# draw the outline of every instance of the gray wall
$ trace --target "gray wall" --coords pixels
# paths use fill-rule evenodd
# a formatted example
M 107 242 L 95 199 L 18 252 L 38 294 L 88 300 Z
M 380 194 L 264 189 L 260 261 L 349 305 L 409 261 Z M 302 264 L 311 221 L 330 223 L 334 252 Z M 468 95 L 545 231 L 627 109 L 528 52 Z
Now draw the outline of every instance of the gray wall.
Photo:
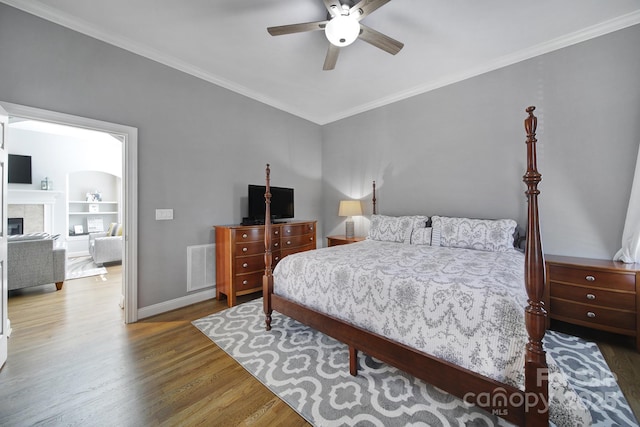
M 610 259 L 620 247 L 640 138 L 640 26 L 635 26 L 538 57 L 406 100 L 330 124 L 323 127 L 323 160 L 324 228 L 329 233 L 343 231 L 342 219 L 337 216 L 338 199 L 364 196 L 370 210 L 370 180 L 377 180 L 380 213 L 467 216 L 484 218 L 511 217 L 524 226 L 526 219 L 525 187 L 522 182 L 526 153 L 523 123 L 526 106 L 537 105 L 539 168 L 542 174 L 540 205 L 545 253 Z M 360 231 L 365 232 L 368 223 L 361 220 Z
M 265 162 L 272 163 L 272 185 L 294 187 L 296 191 L 296 215 L 301 219 L 319 219 L 321 198 L 321 130 L 319 126 L 170 68 L 4 5 L 0 6 L 0 100 L 115 123 L 137 127 L 139 132 L 139 307 L 145 307 L 186 295 L 187 246 L 214 242 L 213 225 L 238 223 L 246 212 L 247 183 L 263 183 Z M 155 221 L 155 208 L 174 208 L 174 221 Z
M 420 213 L 480 217 L 512 217 L 524 225 L 526 208 L 521 179 L 525 165 L 524 107 L 538 105 L 540 170 L 543 174 L 541 210 L 545 251 L 550 253 L 609 258 L 619 247 L 640 137 L 640 57 L 637 53 L 640 25 L 321 127 L 149 60 L 0 4 L 0 100 L 137 127 L 139 131 L 139 307 L 144 307 L 186 295 L 186 246 L 213 242 L 212 225 L 238 222 L 246 211 L 246 184 L 263 181 L 264 162 L 273 163 L 273 185 L 296 187 L 296 217 L 321 219 L 318 237 L 343 230 L 343 219 L 337 216 L 338 199 L 366 197 L 373 179 L 378 181 L 381 212 L 391 214 Z M 154 221 L 155 208 L 174 208 L 175 221 Z M 366 221 L 359 220 L 357 232 L 366 231 Z

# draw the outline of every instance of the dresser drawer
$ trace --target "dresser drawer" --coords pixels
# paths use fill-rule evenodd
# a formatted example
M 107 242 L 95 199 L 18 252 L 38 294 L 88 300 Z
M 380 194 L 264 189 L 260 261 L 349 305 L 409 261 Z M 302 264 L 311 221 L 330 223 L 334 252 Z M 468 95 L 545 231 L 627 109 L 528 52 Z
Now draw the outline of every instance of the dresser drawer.
M 264 259 L 264 254 L 259 254 L 255 255 L 247 256 L 242 256 L 236 257 L 235 262 L 236 274 L 242 274 L 259 271 L 264 271 L 265 266 Z
M 281 242 L 281 249 L 284 250 L 292 248 L 295 248 L 313 243 L 315 245 L 315 234 L 306 234 L 304 235 L 292 236 L 290 237 L 284 236 Z
M 595 326 L 599 325 L 607 327 L 632 331 L 636 331 L 636 313 L 629 311 L 623 311 L 577 303 L 551 298 L 551 312 L 553 316 L 562 320 L 565 318 L 584 324 Z
M 240 274 L 235 277 L 235 291 L 242 291 L 250 289 L 253 289 L 257 287 L 262 286 L 262 279 L 264 274 L 264 270 L 248 274 Z
M 263 241 L 263 249 L 264 247 L 264 227 L 258 228 L 255 227 L 251 228 L 241 228 L 235 230 L 235 243 L 248 242 L 256 242 Z M 273 240 L 277 240 L 277 237 L 279 237 L 281 232 L 280 227 L 273 227 L 272 232 Z
M 635 292 L 636 287 L 635 280 L 635 274 L 618 273 L 593 270 L 587 268 L 571 267 L 555 265 L 549 265 L 549 279 L 554 282 L 560 282 L 571 283 L 591 287 L 615 289 Z
M 315 234 L 314 225 L 311 223 L 306 223 L 304 224 L 286 224 L 282 225 L 282 234 L 285 238 L 289 236 L 294 236 L 304 234 L 311 234 L 309 233 Z
M 623 310 L 628 310 L 635 311 L 636 307 L 635 294 L 627 292 L 618 292 L 583 286 L 577 286 L 558 283 L 554 283 L 550 290 L 551 298 L 558 298 L 575 302 L 603 307 L 615 308 Z
M 264 254 L 265 248 L 264 241 L 256 241 L 254 242 L 244 242 L 236 244 L 236 256 L 242 256 L 258 254 Z M 278 240 L 272 243 L 272 251 L 279 250 L 280 246 L 280 241 Z

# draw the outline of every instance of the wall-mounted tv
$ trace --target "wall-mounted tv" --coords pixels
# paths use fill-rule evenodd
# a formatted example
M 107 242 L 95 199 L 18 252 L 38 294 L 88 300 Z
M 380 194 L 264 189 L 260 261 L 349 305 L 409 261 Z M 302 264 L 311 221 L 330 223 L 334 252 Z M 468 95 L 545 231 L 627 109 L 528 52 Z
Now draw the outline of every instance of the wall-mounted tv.
M 276 220 L 294 218 L 294 188 L 275 187 L 271 186 L 270 188 L 272 196 L 270 209 L 271 213 L 271 219 Z M 265 218 L 265 196 L 266 187 L 262 185 L 250 185 L 248 187 L 248 220 L 257 223 L 264 222 Z
M 27 184 L 32 184 L 32 175 L 31 156 L 10 154 L 8 156 L 8 183 Z

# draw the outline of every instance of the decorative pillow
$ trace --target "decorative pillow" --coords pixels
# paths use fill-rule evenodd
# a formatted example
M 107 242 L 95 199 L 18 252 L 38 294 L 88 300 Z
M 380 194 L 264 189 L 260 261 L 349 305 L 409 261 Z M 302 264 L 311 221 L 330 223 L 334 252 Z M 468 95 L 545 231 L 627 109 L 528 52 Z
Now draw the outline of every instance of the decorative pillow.
M 432 227 L 428 227 L 426 228 L 415 228 L 412 230 L 411 239 L 410 243 L 416 245 L 431 245 Z
M 122 236 L 122 225 L 119 223 L 111 223 L 107 231 L 107 236 Z
M 432 232 L 432 246 L 439 246 L 465 248 L 488 251 L 503 252 L 509 250 L 514 249 L 514 235 L 517 225 L 516 221 L 509 219 L 487 220 L 463 218 L 455 218 L 435 216 L 432 219 L 433 234 Z
M 424 216 L 403 216 L 397 217 L 381 215 L 372 215 L 371 220 L 371 224 L 368 235 L 369 239 L 374 240 L 395 242 L 404 243 L 410 243 L 411 233 L 414 228 L 425 228 L 427 223 L 428 217 Z

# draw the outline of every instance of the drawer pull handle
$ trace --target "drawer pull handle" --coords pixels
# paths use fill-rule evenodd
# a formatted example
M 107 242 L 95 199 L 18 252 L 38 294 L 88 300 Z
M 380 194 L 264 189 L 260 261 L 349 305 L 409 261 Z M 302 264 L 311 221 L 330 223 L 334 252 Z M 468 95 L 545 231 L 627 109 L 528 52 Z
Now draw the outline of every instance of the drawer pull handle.
M 246 239 L 248 236 L 246 233 L 242 235 L 243 236 L 241 237 Z
M 291 245 L 291 241 L 287 241 L 286 243 L 287 245 Z
M 243 285 L 247 285 L 248 283 L 247 279 L 246 281 L 245 279 L 243 282 Z
M 589 293 L 590 294 L 586 294 L 586 298 L 590 300 L 595 300 L 596 298 L 597 297 L 593 294 Z
M 292 230 L 288 229 L 286 230 L 289 235 L 291 232 L 291 231 Z
M 275 260 L 278 261 L 279 259 L 278 255 L 277 257 L 276 255 Z
M 313 237 L 310 237 L 310 241 L 313 241 L 314 240 Z
M 280 244 L 276 242 L 275 244 L 274 242 L 274 247 L 278 247 L 279 245 Z
M 274 234 L 277 235 L 279 234 L 279 231 L 276 230 Z
M 242 267 L 243 265 L 243 268 L 247 268 L 248 267 L 248 263 L 243 263 Z
M 242 250 L 243 252 L 247 252 L 248 248 L 247 247 L 243 247 Z
M 589 275 L 585 277 L 586 280 L 590 282 L 593 282 L 597 279 L 594 276 L 590 275 Z
M 596 316 L 597 315 L 593 312 L 589 311 L 588 313 L 587 311 L 587 317 L 591 318 L 595 318 Z

